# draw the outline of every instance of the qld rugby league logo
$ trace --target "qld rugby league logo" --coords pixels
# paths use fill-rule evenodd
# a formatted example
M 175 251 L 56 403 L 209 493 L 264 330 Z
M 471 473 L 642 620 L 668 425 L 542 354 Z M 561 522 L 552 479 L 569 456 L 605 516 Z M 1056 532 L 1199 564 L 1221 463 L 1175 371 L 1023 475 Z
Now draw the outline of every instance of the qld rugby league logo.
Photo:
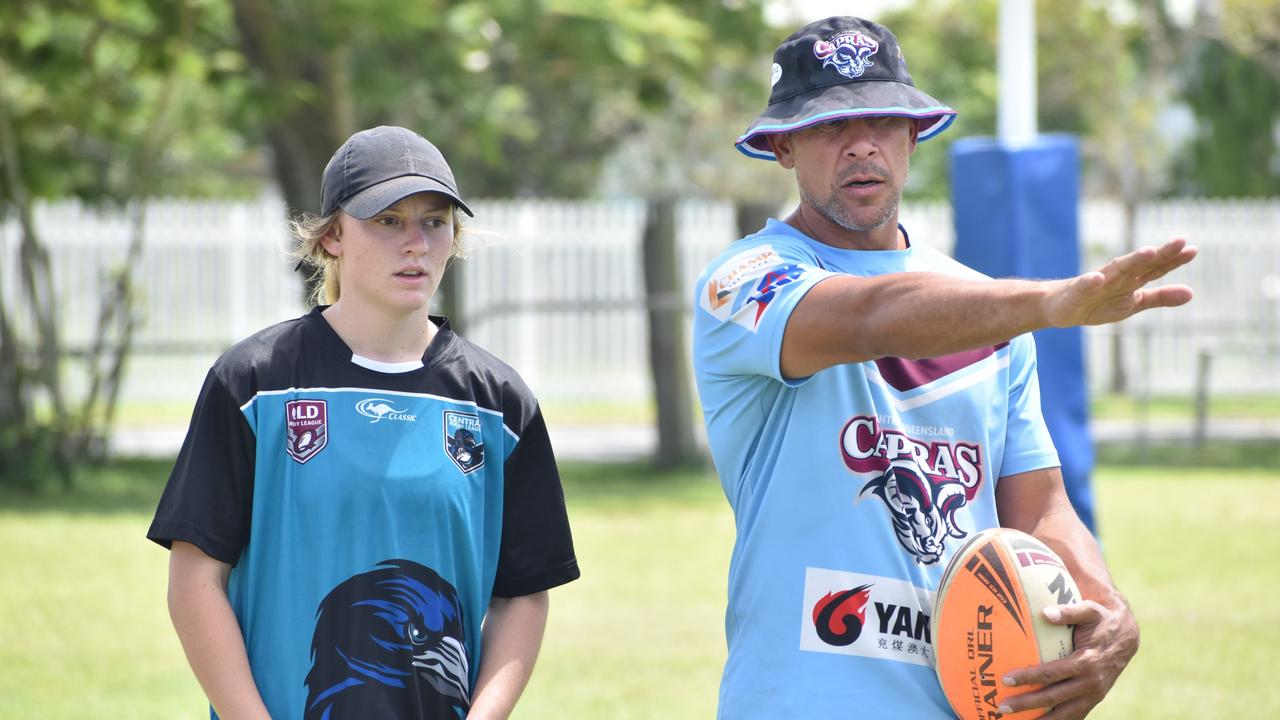
M 833 67 L 842 75 L 851 79 L 861 77 L 867 69 L 874 65 L 871 58 L 879 49 L 878 42 L 869 36 L 859 33 L 846 32 L 835 35 L 828 40 L 819 40 L 815 42 L 813 49 L 815 57 L 823 61 L 823 67 Z
M 327 403 L 323 400 L 295 400 L 286 402 L 285 408 L 286 418 L 286 453 L 299 463 L 305 463 L 321 451 L 327 444 Z
M 443 412 L 445 451 L 452 462 L 465 474 L 480 468 L 484 463 L 485 449 L 481 435 L 481 423 L 477 414 L 451 411 Z
M 962 539 L 968 535 L 957 520 L 958 512 L 977 496 L 982 480 L 981 448 L 976 444 L 920 441 L 894 430 L 881 430 L 875 417 L 857 416 L 848 422 L 841 433 L 842 457 L 847 467 L 856 473 L 875 475 L 859 492 L 859 498 L 877 496 L 889 511 L 893 528 L 901 547 L 924 566 L 940 562 L 949 539 Z

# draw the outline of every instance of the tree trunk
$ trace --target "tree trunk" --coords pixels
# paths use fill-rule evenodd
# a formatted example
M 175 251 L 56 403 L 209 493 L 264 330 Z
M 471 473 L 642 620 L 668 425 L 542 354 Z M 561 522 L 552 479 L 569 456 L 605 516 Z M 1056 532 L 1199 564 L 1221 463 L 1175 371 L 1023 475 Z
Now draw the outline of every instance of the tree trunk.
M 11 467 L 11 461 L 25 444 L 24 432 L 30 422 L 22 382 L 21 353 L 17 343 L 16 335 L 8 321 L 2 295 L 0 295 L 0 477 L 10 477 L 17 470 Z
M 69 423 L 68 412 L 61 385 L 61 367 L 62 349 L 58 325 L 58 300 L 54 289 L 49 257 L 36 231 L 32 211 L 32 199 L 27 189 L 22 172 L 21 152 L 11 120 L 0 94 L 0 166 L 11 203 L 17 215 L 21 235 L 19 258 L 24 298 L 29 305 L 36 334 L 37 365 L 30 369 L 38 384 L 43 386 L 49 397 L 52 413 L 51 426 L 54 440 L 50 459 L 64 487 L 72 483 L 71 464 L 64 440 Z M 32 418 L 28 414 L 25 426 L 19 428 L 21 442 L 27 443 L 34 428 Z M 24 362 L 19 351 L 17 355 L 20 373 Z M 3 80 L 3 66 L 0 66 L 0 85 Z M 25 447 L 19 452 L 31 452 L 31 447 Z M 6 320 L 6 334 L 10 330 Z
M 443 278 L 437 291 L 440 301 L 440 311 L 449 318 L 450 328 L 456 333 L 460 335 L 464 334 L 466 322 L 465 311 L 462 301 L 464 293 L 463 289 L 465 281 L 461 269 L 457 264 L 458 260 L 452 260 L 449 265 L 449 269 Z
M 1126 344 L 1121 325 L 1113 325 L 1111 339 L 1111 377 L 1109 387 L 1111 393 L 1117 395 L 1127 394 L 1130 385 L 1126 365 Z M 1128 253 L 1136 249 L 1136 223 L 1138 204 L 1135 198 L 1125 198 L 1123 202 L 1123 253 Z
M 688 357 L 686 352 L 684 302 L 681 291 L 675 221 L 675 201 L 669 197 L 649 201 L 642 246 L 649 334 L 649 353 L 657 407 L 658 445 L 655 460 L 659 466 L 669 467 L 697 460 L 699 453 L 694 432 Z
M 765 226 L 767 220 L 774 216 L 778 204 L 744 200 L 737 200 L 734 205 L 735 213 L 735 221 L 738 237 L 742 238 L 757 232 Z
M 287 104 L 267 123 L 266 140 L 271 150 L 274 175 L 289 213 L 319 214 L 321 207 L 321 177 L 326 164 L 339 145 L 355 131 L 354 105 L 350 88 L 349 47 L 343 44 L 330 46 L 318 44 L 311 53 L 297 48 L 298 34 L 310 32 L 307 23 L 281 17 L 279 6 L 248 0 L 233 0 L 232 4 L 241 48 L 251 64 L 266 76 L 268 86 L 299 99 Z M 315 282 L 304 275 L 304 302 L 309 305 Z M 296 92 L 303 87 L 308 92 Z

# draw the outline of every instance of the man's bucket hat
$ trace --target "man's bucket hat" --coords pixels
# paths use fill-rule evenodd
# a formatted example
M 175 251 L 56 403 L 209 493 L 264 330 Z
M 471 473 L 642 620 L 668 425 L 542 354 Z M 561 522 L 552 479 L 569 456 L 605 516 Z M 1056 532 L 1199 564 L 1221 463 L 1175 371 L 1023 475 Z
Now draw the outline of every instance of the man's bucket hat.
M 870 116 L 899 116 L 916 119 L 920 142 L 940 133 L 955 119 L 956 111 L 915 88 L 896 38 L 886 27 L 857 17 L 831 17 L 807 25 L 786 39 L 775 51 L 772 69 L 772 89 L 767 108 L 736 142 L 736 147 L 747 156 L 771 160 L 776 158 L 766 139 L 766 135 L 790 132 L 832 120 Z

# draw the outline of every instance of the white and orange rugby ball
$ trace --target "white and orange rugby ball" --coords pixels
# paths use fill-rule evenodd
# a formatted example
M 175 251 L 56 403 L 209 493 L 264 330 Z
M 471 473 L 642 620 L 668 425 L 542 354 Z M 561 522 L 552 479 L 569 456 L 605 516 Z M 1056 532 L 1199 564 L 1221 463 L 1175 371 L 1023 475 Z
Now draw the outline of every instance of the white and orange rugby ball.
M 945 570 L 935 598 L 931 622 L 936 672 L 947 700 L 960 720 L 1029 720 L 1043 715 L 1043 708 L 1003 716 L 996 710 L 1005 698 L 1033 690 L 1038 686 L 1006 687 L 1001 680 L 1008 672 L 1065 657 L 1073 651 L 1072 626 L 1050 624 L 1042 615 L 1045 607 L 1080 601 L 1079 589 L 1058 555 L 1033 536 L 1008 528 L 994 528 L 978 533 L 961 546 Z

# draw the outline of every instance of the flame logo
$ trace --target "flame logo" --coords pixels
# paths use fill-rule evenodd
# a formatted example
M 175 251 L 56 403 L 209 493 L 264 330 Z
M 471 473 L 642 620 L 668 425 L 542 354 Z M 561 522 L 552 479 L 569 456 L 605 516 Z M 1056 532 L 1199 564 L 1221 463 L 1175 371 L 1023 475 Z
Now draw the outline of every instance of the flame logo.
M 830 645 L 839 646 L 846 646 L 855 642 L 860 635 L 864 625 L 866 608 L 869 598 L 871 585 L 867 584 L 835 593 L 828 593 L 813 606 L 813 620 L 817 634 L 822 641 Z

